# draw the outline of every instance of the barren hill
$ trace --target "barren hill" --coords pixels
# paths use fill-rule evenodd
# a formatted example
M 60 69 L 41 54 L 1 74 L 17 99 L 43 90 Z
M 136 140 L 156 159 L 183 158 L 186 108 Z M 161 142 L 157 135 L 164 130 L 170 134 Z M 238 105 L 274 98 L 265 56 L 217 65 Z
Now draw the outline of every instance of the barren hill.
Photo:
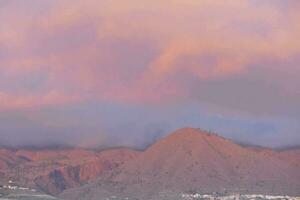
M 54 195 L 57 195 L 66 189 L 80 186 L 96 178 L 102 174 L 112 170 L 121 165 L 126 161 L 134 158 L 139 152 L 124 148 L 118 148 L 99 152 L 88 150 L 79 149 L 57 150 L 17 150 L 19 151 L 3 150 L 0 151 L 0 183 L 7 184 L 12 181 L 19 186 L 33 188 L 46 193 Z
M 120 168 L 113 172 L 106 182 L 102 179 L 97 182 L 87 185 L 79 189 L 67 191 L 61 196 L 67 199 L 95 199 L 106 196 L 113 195 L 124 197 L 138 197 L 142 199 L 149 198 L 161 192 L 178 192 L 197 191 L 206 193 L 217 192 L 261 193 L 272 194 L 281 194 L 300 195 L 300 169 L 297 163 L 299 161 L 289 158 L 295 156 L 286 152 L 282 153 L 269 150 L 264 150 L 258 151 L 243 147 L 227 139 L 197 129 L 185 128 L 177 131 L 162 139 L 142 153 L 136 158 L 126 163 Z M 87 189 L 90 194 L 84 197 L 81 196 Z
M 211 193 L 215 192 L 224 193 L 236 192 L 241 193 L 261 193 L 300 196 L 300 153 L 298 148 L 284 151 L 275 151 L 263 148 L 252 148 L 241 146 L 228 139 L 198 129 L 186 128 L 179 130 L 160 140 L 144 151 L 136 151 L 125 148 L 109 149 L 101 151 L 97 151 L 78 149 L 52 150 L 10 150 L 4 149 L 0 150 L 0 184 L 7 184 L 11 180 L 18 185 L 36 189 L 42 192 L 62 197 L 67 200 L 92 200 L 105 199 L 112 196 L 129 197 L 140 199 L 161 199 L 160 194 L 179 194 L 183 192 L 192 192 Z

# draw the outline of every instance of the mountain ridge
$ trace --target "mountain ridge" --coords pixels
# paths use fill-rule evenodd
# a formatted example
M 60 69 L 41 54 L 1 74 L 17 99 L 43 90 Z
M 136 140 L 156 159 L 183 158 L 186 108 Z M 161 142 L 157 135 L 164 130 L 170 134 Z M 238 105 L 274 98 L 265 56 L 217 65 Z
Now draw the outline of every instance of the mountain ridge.
M 183 128 L 173 132 L 167 136 L 162 138 L 143 151 L 138 151 L 128 148 L 112 148 L 100 151 L 83 149 L 33 150 L 10 150 L 4 149 L 0 150 L 0 177 L 3 182 L 13 180 L 20 185 L 28 185 L 46 193 L 62 197 L 67 200 L 85 199 L 94 200 L 98 196 L 105 197 L 113 194 L 125 197 L 130 196 L 144 199 L 150 198 L 155 194 L 163 191 L 182 192 L 188 191 L 211 192 L 256 192 L 300 195 L 296 188 L 300 188 L 300 150 L 278 151 L 266 148 L 255 148 L 245 147 L 231 140 L 203 130 L 191 128 Z M 90 194 L 86 197 L 82 197 L 81 193 L 86 194 L 88 190 Z
M 7 145 L 0 143 L 0 149 L 3 149 L 13 151 L 23 150 L 34 151 L 45 151 L 49 150 L 53 151 L 66 150 L 78 149 L 98 152 L 113 149 L 129 149 L 137 151 L 143 151 L 147 149 L 158 141 L 167 137 L 178 131 L 183 130 L 192 130 L 199 131 L 205 134 L 210 135 L 214 135 L 219 137 L 233 142 L 234 143 L 244 147 L 248 147 L 262 149 L 270 149 L 274 151 L 296 150 L 300 149 L 300 144 L 298 145 L 290 145 L 286 146 L 272 147 L 260 145 L 253 143 L 241 142 L 237 140 L 227 138 L 217 133 L 203 129 L 199 128 L 183 127 L 184 128 L 177 129 L 166 135 L 162 137 L 161 137 L 154 142 L 145 146 L 146 147 L 139 148 L 128 146 L 113 146 L 101 147 L 102 146 L 95 147 L 85 147 L 73 145 L 62 144 L 58 143 L 59 144 L 41 145 L 18 145 L 20 146 Z
M 84 186 L 80 189 L 65 191 L 61 196 L 66 199 L 96 199 L 97 196 L 118 195 L 124 198 L 129 197 L 141 199 L 151 199 L 155 194 L 166 191 L 170 191 L 179 193 L 191 190 L 204 193 L 221 192 L 259 193 L 274 194 L 286 194 L 299 195 L 300 181 L 300 170 L 297 159 L 293 161 L 283 155 L 279 155 L 277 151 L 267 150 L 257 151 L 253 149 L 243 147 L 230 140 L 197 129 L 185 128 L 176 131 L 160 140 L 151 146 L 134 159 L 126 163 L 108 176 L 108 178 L 101 178 L 93 184 Z M 91 196 L 85 198 L 79 195 L 87 190 L 91 192 Z

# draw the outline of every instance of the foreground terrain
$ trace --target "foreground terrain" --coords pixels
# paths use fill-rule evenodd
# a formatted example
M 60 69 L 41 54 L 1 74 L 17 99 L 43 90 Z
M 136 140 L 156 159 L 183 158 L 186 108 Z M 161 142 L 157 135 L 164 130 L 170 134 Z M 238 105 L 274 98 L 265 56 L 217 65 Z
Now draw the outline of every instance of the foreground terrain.
M 58 199 L 50 195 L 45 194 L 38 192 L 34 189 L 27 188 L 23 187 L 20 187 L 11 182 L 10 181 L 9 185 L 2 185 L 0 188 L 0 200 L 58 200 Z
M 230 199 L 235 197 L 231 195 L 238 193 L 244 196 L 237 196 L 241 199 L 275 199 L 279 196 L 300 196 L 300 149 L 294 149 L 283 151 L 276 151 L 269 149 L 261 148 L 243 147 L 225 138 L 196 129 L 186 128 L 177 131 L 162 139 L 143 151 L 137 151 L 125 148 L 111 149 L 100 151 L 77 149 L 53 150 L 12 150 L 4 149 L 0 150 L 0 185 L 7 185 L 12 182 L 19 187 L 31 188 L 35 190 L 53 196 L 35 196 L 40 199 L 57 197 L 68 200 L 129 199 L 211 199 L 217 198 Z M 248 194 L 261 194 L 270 196 L 245 196 Z M 199 194 L 219 194 L 216 196 L 203 196 Z M 281 197 L 287 199 L 293 197 Z

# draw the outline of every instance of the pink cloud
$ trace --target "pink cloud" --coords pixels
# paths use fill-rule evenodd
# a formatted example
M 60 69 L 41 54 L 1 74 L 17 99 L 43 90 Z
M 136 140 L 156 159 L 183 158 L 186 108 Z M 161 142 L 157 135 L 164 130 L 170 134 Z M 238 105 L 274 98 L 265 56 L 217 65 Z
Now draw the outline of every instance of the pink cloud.
M 68 104 L 76 102 L 78 102 L 83 99 L 80 97 L 72 96 L 64 94 L 62 94 L 56 91 L 49 91 L 49 92 L 45 94 L 33 95 L 19 95 L 21 96 L 12 95 L 4 93 L 0 93 L 0 110 L 5 110 L 34 109 L 38 109 L 45 106 L 49 107 L 50 106 L 55 106 Z
M 147 104 L 158 104 L 173 101 L 180 101 L 190 96 L 193 92 L 186 81 L 180 81 L 187 77 L 195 77 L 200 81 L 209 81 L 245 75 L 251 70 L 253 65 L 259 63 L 263 60 L 272 60 L 282 62 L 289 60 L 300 53 L 300 43 L 298 39 L 300 32 L 299 22 L 300 17 L 297 11 L 299 4 L 289 6 L 287 11 L 278 4 L 236 0 L 224 3 L 220 1 L 197 1 L 193 0 L 181 1 L 174 0 L 170 2 L 157 0 L 145 1 L 129 0 L 123 3 L 118 1 L 103 1 L 89 0 L 87 1 L 63 1 L 41 4 L 30 9 L 25 5 L 18 6 L 13 2 L 4 7 L 0 20 L 5 22 L 0 31 L 0 52 L 6 52 L 0 62 L 0 71 L 2 79 L 6 81 L 5 86 L 21 80 L 23 76 L 32 74 L 37 71 L 45 73 L 46 80 L 39 86 L 39 90 L 34 92 L 17 92 L 13 91 L 7 92 L 9 88 L 0 88 L 2 108 L 24 108 L 38 106 L 60 105 L 79 102 L 90 99 Z M 137 41 L 142 41 L 140 46 L 129 46 Z M 269 66 L 270 72 L 279 67 L 277 65 Z M 129 62 L 140 58 L 145 56 L 144 61 Z M 294 70 L 292 66 L 286 66 L 287 70 Z M 121 56 L 128 52 L 127 59 Z M 146 52 L 147 48 L 152 49 L 150 53 Z M 211 54 L 213 59 L 206 61 Z M 115 53 L 123 49 L 122 53 Z

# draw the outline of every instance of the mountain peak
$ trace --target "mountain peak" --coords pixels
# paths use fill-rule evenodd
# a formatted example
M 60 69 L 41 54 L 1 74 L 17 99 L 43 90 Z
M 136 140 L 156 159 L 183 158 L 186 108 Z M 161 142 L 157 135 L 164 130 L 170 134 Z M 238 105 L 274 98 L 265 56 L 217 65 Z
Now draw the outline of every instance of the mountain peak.
M 169 135 L 159 141 L 146 150 L 146 154 L 155 160 L 159 157 L 173 157 L 180 158 L 182 161 L 188 155 L 193 156 L 195 160 L 200 157 L 209 157 L 213 158 L 221 156 L 221 157 L 233 155 L 235 153 L 233 152 L 243 154 L 245 149 L 233 142 L 220 136 L 204 131 L 200 129 L 190 128 L 183 128 L 175 131 Z
M 209 143 L 217 143 L 224 142 L 228 143 L 229 142 L 233 144 L 234 143 L 216 134 L 205 131 L 200 129 L 194 128 L 182 128 L 173 132 L 153 145 L 153 146 L 157 146 L 157 144 L 163 144 L 164 146 L 171 145 L 178 145 L 176 146 L 183 145 L 193 145 L 197 146 L 202 145 Z
M 171 136 L 176 137 L 192 137 L 207 136 L 216 135 L 211 133 L 210 133 L 207 131 L 203 130 L 199 128 L 193 128 L 185 127 L 187 128 L 182 128 L 175 131 L 168 136 L 173 137 Z

